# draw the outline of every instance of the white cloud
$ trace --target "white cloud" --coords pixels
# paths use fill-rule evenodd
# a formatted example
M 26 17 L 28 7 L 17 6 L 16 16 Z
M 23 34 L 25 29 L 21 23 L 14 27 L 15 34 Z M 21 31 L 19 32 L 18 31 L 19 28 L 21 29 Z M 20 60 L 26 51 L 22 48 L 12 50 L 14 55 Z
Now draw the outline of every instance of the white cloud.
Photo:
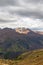
M 0 27 L 5 28 L 3 27 L 15 28 L 20 27 L 24 27 L 32 29 L 38 29 L 36 28 L 40 29 L 43 28 L 43 21 L 41 24 L 41 22 L 38 18 L 37 20 L 35 19 L 36 20 L 29 18 L 24 18 L 26 17 L 22 18 L 19 17 L 16 22 L 3 23 L 0 24 Z

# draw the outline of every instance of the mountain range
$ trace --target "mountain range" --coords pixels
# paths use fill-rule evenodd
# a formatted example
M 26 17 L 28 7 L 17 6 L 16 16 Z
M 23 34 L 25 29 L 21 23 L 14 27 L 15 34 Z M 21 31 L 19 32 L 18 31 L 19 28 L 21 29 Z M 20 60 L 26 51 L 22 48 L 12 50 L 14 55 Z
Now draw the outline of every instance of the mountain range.
M 20 28 L 13 29 L 9 28 L 3 28 L 5 29 L 0 29 L 0 52 L 9 51 L 15 52 L 22 51 L 32 50 L 37 49 L 43 48 L 43 34 L 42 34 L 39 32 L 35 32 L 29 29 L 23 28 L 22 29 Z

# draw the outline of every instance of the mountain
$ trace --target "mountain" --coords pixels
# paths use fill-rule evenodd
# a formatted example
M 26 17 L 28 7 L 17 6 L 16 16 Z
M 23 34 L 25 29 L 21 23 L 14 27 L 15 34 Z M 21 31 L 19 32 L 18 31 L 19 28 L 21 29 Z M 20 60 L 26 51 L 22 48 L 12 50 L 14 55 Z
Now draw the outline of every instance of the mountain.
M 37 31 L 35 32 L 41 35 L 43 35 L 43 31 Z
M 18 28 L 14 29 L 8 28 L 3 28 L 5 29 L 0 29 L 0 52 L 24 52 L 30 50 L 40 49 L 43 48 L 43 33 L 42 35 L 29 29 L 23 28 Z
M 40 50 L 37 50 L 26 52 L 17 57 L 15 60 L 10 60 L 12 59 L 8 60 L 10 59 L 0 59 L 0 65 L 43 65 L 43 49 L 38 49 Z
M 30 29 L 22 28 L 18 28 L 14 29 L 17 30 L 15 31 L 21 34 L 28 34 L 30 31 Z

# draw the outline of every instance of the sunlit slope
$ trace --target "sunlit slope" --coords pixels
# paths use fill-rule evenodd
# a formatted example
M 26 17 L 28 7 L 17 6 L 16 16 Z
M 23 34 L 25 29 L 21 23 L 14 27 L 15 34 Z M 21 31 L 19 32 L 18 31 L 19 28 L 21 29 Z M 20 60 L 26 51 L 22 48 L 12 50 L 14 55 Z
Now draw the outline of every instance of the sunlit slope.
M 38 50 L 34 51 L 25 53 L 18 57 L 18 59 L 23 59 L 22 62 L 18 63 L 21 65 L 43 65 L 43 50 Z
M 1 60 L 0 61 L 0 65 L 43 65 L 43 49 L 41 50 L 36 50 L 29 52 L 24 53 L 22 54 L 14 60 L 3 60 L 5 59 Z

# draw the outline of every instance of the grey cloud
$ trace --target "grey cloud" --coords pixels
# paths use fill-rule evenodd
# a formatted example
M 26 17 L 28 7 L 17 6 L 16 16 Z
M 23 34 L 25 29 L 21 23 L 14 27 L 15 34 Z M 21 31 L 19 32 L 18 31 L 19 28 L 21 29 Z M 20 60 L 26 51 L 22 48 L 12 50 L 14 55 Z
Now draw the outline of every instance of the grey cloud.
M 16 22 L 18 20 L 8 20 L 0 19 L 0 22 L 2 23 L 5 22 L 3 23 L 12 22 Z
M 21 6 L 19 5 L 20 7 L 22 7 L 22 8 L 19 9 L 17 10 L 13 10 L 12 9 L 8 11 L 11 15 L 17 14 L 16 15 L 22 16 L 22 17 L 31 17 L 36 19 L 40 19 L 43 20 L 43 11 L 40 11 L 41 10 L 41 7 L 40 6 L 41 6 L 41 3 L 43 3 L 43 0 L 22 0 L 23 2 L 26 3 L 26 4 L 24 4 L 24 6 Z M 30 5 L 30 8 L 26 8 L 26 7 L 24 7 L 26 5 L 27 6 L 27 3 L 35 4 L 34 5 L 36 8 L 34 8 L 34 9 L 32 8 L 32 9 L 30 9 L 33 5 Z M 39 8 L 38 5 L 36 5 L 37 3 L 40 3 Z M 22 9 L 23 7 L 26 9 Z M 19 1 L 19 0 L 18 0 Z M 35 3 L 36 3 L 36 4 Z M 43 6 L 43 5 L 42 5 Z M 29 7 L 29 6 L 28 6 Z M 15 7 L 14 8 L 15 8 Z
M 23 0 L 27 3 L 35 3 L 33 4 L 37 3 L 35 4 L 39 3 L 42 3 L 43 1 L 43 0 Z
M 0 0 L 0 6 L 4 6 L 13 5 L 17 5 L 17 0 Z
M 9 11 L 9 12 L 12 16 L 14 14 L 24 17 L 31 17 L 37 19 L 41 19 L 42 21 L 43 17 L 43 12 L 42 12 L 38 10 L 37 9 L 32 11 L 32 10 L 27 9 L 23 10 L 25 9 L 20 10 L 22 9 L 15 11 Z
M 13 5 L 14 9 L 11 8 L 10 9 L 8 8 L 8 9 L 5 8 L 5 9 L 4 9 L 4 7 L 2 8 L 7 11 L 10 15 L 9 16 L 12 15 L 14 17 L 14 14 L 18 15 L 18 16 L 22 16 L 22 17 L 31 17 L 35 19 L 40 19 L 41 20 L 43 19 L 43 11 L 40 11 L 41 10 L 41 7 L 37 7 L 36 4 L 33 3 L 40 3 L 40 6 L 41 6 L 41 3 L 43 3 L 43 0 L 0 0 L 0 6 L 6 6 L 7 5 L 8 6 L 8 5 L 11 5 L 12 6 Z M 33 5 L 30 5 L 30 6 L 28 5 L 28 7 L 30 7 L 30 8 L 26 8 L 27 7 L 27 3 L 35 4 L 34 5 L 36 8 L 32 8 L 32 9 L 30 9 Z M 24 2 L 25 4 L 24 5 L 19 5 L 21 3 Z M 15 4 L 17 7 L 21 7 L 19 10 L 18 8 L 16 9 Z M 4 21 L 7 22 L 8 20 L 0 20 L 0 21 L 3 21 L 4 22 Z M 24 10 L 23 7 L 26 6 Z M 18 4 L 19 6 L 17 6 Z M 19 2 L 20 1 L 20 3 Z M 22 2 L 21 2 L 22 1 Z M 42 7 L 43 8 L 43 7 Z
M 17 13 L 20 15 L 26 17 L 24 16 L 29 17 L 30 17 L 38 19 L 43 19 L 43 14 L 41 12 L 33 11 L 34 12 L 30 11 L 27 11 L 23 12 L 19 11 Z
M 4 6 L 11 5 L 16 6 L 23 2 L 26 3 L 37 3 L 35 4 L 40 3 L 42 3 L 43 1 L 43 0 L 0 0 L 0 6 Z M 22 1 L 22 2 L 21 3 L 21 1 Z

